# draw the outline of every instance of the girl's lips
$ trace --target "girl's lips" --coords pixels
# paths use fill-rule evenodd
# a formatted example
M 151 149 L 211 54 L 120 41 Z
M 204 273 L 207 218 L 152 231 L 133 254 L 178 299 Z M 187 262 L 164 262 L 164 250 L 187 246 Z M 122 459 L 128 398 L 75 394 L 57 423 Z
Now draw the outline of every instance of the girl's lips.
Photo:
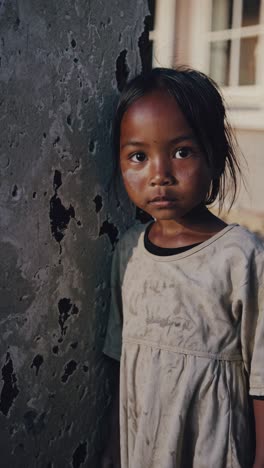
M 176 201 L 176 199 L 174 198 L 160 197 L 156 197 L 149 201 L 149 204 L 159 207 L 167 207 L 174 206 Z

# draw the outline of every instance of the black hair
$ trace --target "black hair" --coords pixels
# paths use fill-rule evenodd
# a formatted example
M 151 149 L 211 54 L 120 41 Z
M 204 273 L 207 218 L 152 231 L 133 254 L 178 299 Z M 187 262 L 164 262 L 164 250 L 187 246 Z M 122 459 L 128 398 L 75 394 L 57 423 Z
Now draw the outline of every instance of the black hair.
M 218 198 L 221 210 L 228 191 L 230 191 L 230 209 L 236 197 L 238 186 L 238 177 L 241 173 L 240 166 L 234 150 L 235 140 L 230 125 L 227 120 L 223 98 L 216 83 L 204 73 L 185 67 L 179 67 L 175 69 L 155 68 L 149 72 L 137 76 L 127 83 L 120 97 L 113 124 L 113 148 L 116 171 L 119 166 L 120 138 L 120 129 L 123 116 L 130 106 L 138 99 L 156 90 L 166 90 L 176 101 L 193 131 L 198 144 L 205 155 L 214 175 L 205 202 L 208 206 Z

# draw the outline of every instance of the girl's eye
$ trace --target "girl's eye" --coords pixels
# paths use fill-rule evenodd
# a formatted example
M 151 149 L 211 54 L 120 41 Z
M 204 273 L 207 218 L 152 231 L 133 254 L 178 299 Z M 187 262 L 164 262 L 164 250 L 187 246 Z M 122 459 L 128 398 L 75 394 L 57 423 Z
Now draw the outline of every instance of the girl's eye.
M 190 148 L 181 148 L 177 150 L 176 150 L 174 154 L 174 158 L 179 159 L 185 159 L 191 156 L 193 152 L 192 151 Z
M 140 153 L 140 152 L 138 153 L 134 153 L 129 159 L 133 161 L 134 162 L 140 163 L 145 161 L 146 159 L 146 155 L 144 153 Z

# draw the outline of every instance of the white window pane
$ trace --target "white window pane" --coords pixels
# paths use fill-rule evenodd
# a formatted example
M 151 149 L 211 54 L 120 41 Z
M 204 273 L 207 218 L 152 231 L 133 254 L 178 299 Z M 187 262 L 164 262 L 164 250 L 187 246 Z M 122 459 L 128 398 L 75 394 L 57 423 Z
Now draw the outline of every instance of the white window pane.
M 233 4 L 233 0 L 213 0 L 212 3 L 212 31 L 222 30 L 226 29 L 230 29 L 232 26 L 232 16 Z
M 257 37 L 250 37 L 241 39 L 240 50 L 240 56 L 239 85 L 252 85 L 256 83 L 256 54 L 258 39 Z
M 209 75 L 221 86 L 228 86 L 229 82 L 230 57 L 231 40 L 225 40 L 221 41 L 211 42 L 210 53 L 210 70 Z
M 259 23 L 260 11 L 260 0 L 243 0 L 242 22 L 242 26 L 246 26 L 255 25 Z

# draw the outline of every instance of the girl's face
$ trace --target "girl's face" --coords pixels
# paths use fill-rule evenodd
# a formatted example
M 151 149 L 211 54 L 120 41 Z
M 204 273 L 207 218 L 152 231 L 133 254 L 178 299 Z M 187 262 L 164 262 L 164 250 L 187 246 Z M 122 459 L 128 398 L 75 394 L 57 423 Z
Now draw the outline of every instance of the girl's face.
M 188 124 L 175 99 L 164 90 L 157 90 L 136 100 L 124 114 L 121 124 L 120 133 L 120 166 L 122 176 L 127 193 L 135 205 L 148 213 L 158 221 L 167 220 L 174 220 L 179 221 L 204 201 L 209 188 L 212 175 L 209 167 L 194 137 L 192 130 Z

